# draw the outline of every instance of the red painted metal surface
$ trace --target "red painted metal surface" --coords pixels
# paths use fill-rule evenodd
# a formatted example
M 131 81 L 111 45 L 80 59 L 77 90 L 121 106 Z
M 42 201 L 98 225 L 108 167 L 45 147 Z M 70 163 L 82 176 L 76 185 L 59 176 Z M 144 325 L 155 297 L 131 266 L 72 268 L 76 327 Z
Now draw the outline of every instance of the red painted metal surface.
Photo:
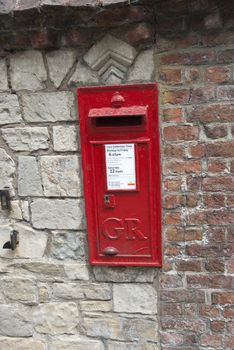
M 84 189 L 88 230 L 90 263 L 94 265 L 149 266 L 161 266 L 162 262 L 161 237 L 161 204 L 160 181 L 160 159 L 158 113 L 158 92 L 156 84 L 138 84 L 134 85 L 88 87 L 78 88 L 78 100 L 84 181 Z

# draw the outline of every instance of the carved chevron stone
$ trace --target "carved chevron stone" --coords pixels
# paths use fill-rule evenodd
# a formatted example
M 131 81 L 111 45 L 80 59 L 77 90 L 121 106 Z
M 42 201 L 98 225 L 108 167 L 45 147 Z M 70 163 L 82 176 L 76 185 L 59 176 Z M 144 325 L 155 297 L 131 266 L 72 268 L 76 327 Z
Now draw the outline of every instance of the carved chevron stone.
M 136 55 L 136 51 L 133 47 L 126 43 L 108 34 L 102 39 L 102 40 L 92 46 L 90 50 L 85 54 L 84 59 L 89 66 L 94 70 L 95 70 L 102 80 L 107 83 L 119 83 L 123 79 L 128 68 L 134 60 Z

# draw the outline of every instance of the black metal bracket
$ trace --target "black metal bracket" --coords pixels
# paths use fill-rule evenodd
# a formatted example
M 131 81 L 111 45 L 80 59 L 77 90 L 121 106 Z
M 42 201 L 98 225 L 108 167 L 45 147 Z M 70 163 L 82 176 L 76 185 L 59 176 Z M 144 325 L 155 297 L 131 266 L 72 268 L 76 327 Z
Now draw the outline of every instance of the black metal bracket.
M 14 229 L 10 235 L 10 241 L 8 241 L 3 245 L 3 249 L 8 249 L 15 250 L 17 245 L 19 244 L 19 235 L 18 231 L 15 230 Z
M 11 209 L 10 192 L 8 187 L 6 187 L 2 190 L 0 190 L 0 197 L 1 209 L 4 210 L 9 210 Z

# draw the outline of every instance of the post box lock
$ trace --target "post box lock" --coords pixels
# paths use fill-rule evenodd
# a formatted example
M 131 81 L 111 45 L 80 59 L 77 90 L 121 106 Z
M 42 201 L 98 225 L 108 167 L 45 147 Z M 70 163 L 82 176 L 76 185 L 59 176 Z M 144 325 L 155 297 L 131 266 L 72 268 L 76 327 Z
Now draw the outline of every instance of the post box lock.
M 139 84 L 135 85 L 128 85 L 78 88 L 78 92 L 82 161 L 84 177 L 84 190 L 86 205 L 90 261 L 94 265 L 147 266 L 161 266 L 161 210 L 160 177 L 159 127 L 158 116 L 158 93 L 156 84 Z

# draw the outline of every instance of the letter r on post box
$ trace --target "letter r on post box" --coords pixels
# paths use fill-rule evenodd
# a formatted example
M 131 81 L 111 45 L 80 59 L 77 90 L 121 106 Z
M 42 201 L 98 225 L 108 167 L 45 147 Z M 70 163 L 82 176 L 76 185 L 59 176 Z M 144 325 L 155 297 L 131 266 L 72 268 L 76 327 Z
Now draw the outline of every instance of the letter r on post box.
M 161 237 L 161 205 L 160 182 L 160 152 L 158 112 L 158 95 L 157 84 L 144 84 L 113 86 L 87 87 L 78 89 L 78 98 L 84 189 L 88 230 L 89 250 L 90 263 L 94 265 L 149 266 L 161 266 L 162 262 Z

